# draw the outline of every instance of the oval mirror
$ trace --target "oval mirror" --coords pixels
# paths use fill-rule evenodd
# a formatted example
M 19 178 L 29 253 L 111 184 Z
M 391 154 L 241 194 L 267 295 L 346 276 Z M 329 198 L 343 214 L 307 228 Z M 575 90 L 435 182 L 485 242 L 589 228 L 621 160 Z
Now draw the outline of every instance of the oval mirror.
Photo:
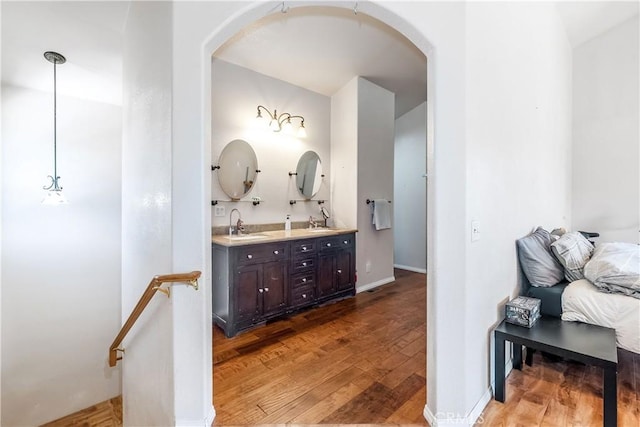
M 303 197 L 309 199 L 316 195 L 320 188 L 322 181 L 322 166 L 318 154 L 313 151 L 306 151 L 300 158 L 296 170 L 296 186 Z
M 225 146 L 220 155 L 217 171 L 220 185 L 225 194 L 235 201 L 239 200 L 249 192 L 255 184 L 257 177 L 258 164 L 256 155 L 252 147 L 244 140 L 237 139 L 230 142 Z

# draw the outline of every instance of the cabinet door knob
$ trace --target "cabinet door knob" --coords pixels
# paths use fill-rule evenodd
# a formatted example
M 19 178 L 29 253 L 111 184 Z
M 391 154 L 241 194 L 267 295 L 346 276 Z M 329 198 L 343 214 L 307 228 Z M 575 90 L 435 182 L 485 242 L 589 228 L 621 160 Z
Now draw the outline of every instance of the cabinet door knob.
M 343 242 L 345 245 L 348 244 L 348 240 L 344 240 L 344 242 Z
M 268 286 L 267 288 L 266 286 L 264 289 L 265 292 L 268 292 L 269 290 Z
M 247 257 L 248 259 L 252 259 L 253 256 L 250 254 L 248 254 Z
M 306 245 L 305 247 L 304 245 L 302 248 L 302 251 L 306 251 L 307 249 Z
M 275 255 L 279 254 L 279 252 L 280 251 L 276 250 L 273 252 Z
M 303 278 L 302 281 L 303 282 L 307 282 L 307 278 Z
M 331 243 L 327 243 L 326 245 L 327 247 L 331 247 Z
M 340 270 L 339 268 L 337 271 L 338 274 L 341 274 L 342 272 L 341 268 Z
M 261 288 L 257 290 L 260 292 L 258 293 L 263 293 L 264 290 Z
M 306 294 L 302 294 L 302 297 L 305 298 L 308 296 Z
M 307 266 L 307 263 L 305 262 L 302 263 L 303 266 Z

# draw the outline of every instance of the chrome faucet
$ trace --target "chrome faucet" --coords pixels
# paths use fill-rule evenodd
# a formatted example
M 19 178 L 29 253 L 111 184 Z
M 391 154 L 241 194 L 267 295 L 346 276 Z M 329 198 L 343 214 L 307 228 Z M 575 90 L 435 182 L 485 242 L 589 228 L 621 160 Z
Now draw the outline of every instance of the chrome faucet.
M 310 216 L 309 219 L 309 229 L 313 228 L 317 228 L 318 224 L 317 221 L 312 217 L 314 216 Z
M 233 235 L 232 219 L 233 213 L 234 211 L 238 213 L 238 219 L 236 225 L 236 229 L 235 231 L 237 235 L 241 235 L 243 233 L 244 229 L 243 222 L 241 219 L 241 215 L 239 210 L 235 208 L 231 210 L 230 215 L 229 231 L 229 235 Z

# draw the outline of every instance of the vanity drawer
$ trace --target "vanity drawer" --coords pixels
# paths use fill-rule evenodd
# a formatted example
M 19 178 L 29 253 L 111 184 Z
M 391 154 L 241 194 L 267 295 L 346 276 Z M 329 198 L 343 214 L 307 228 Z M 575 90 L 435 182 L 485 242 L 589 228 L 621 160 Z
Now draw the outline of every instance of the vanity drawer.
M 311 254 L 315 254 L 316 250 L 317 240 L 307 240 L 305 241 L 295 242 L 291 245 L 294 258 L 306 257 Z
M 313 286 L 305 286 L 303 287 L 296 288 L 292 290 L 291 301 L 291 306 L 299 306 L 309 304 L 313 302 L 315 298 Z
M 315 286 L 315 275 L 314 271 L 309 271 L 311 272 L 297 274 L 293 276 L 291 280 L 292 288 L 296 288 L 310 286 Z
M 285 260 L 288 258 L 288 245 L 284 242 L 279 243 L 248 245 L 236 249 L 236 259 L 238 264 L 242 265 L 272 261 Z
M 333 236 L 319 239 L 320 243 L 320 252 L 326 251 L 343 248 L 350 248 L 354 246 L 354 234 L 344 234 L 346 235 Z
M 292 264 L 292 269 L 294 273 L 298 271 L 315 268 L 316 262 L 315 258 L 299 258 L 294 260 Z

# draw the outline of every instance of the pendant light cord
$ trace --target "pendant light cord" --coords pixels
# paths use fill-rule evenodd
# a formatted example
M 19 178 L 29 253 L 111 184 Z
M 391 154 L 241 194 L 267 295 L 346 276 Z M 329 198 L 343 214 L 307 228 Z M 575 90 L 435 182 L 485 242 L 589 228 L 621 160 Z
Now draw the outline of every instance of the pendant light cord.
M 57 63 L 57 59 L 53 61 L 54 69 L 54 181 L 56 189 L 58 188 L 58 184 L 57 179 L 58 181 L 57 168 L 57 80 L 56 73 Z
M 54 115 L 53 114 L 54 121 L 53 126 L 54 142 L 53 146 L 54 156 L 54 172 L 53 176 L 48 176 L 51 180 L 51 185 L 43 187 L 46 190 L 60 192 L 61 188 L 58 182 L 59 178 L 57 174 L 57 65 L 66 63 L 66 58 L 57 52 L 47 51 L 43 55 L 49 62 L 53 63 L 53 77 L 54 83 L 53 87 Z

